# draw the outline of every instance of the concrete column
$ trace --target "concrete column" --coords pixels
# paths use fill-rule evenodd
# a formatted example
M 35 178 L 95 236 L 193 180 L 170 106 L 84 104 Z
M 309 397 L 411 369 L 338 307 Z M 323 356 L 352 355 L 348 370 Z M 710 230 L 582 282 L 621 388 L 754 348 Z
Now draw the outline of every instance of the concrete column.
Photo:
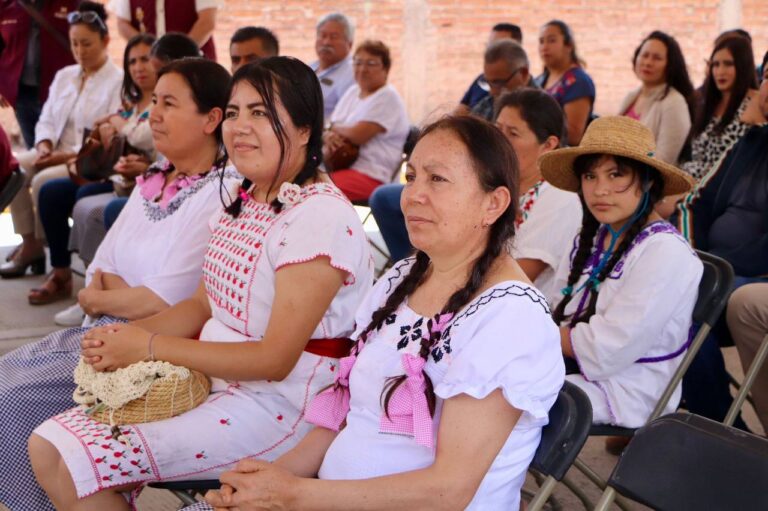
M 719 33 L 728 30 L 742 27 L 742 0 L 721 0 L 719 5 L 718 16 L 718 23 Z
M 421 120 L 425 112 L 428 90 L 427 85 L 428 49 L 428 38 L 429 12 L 427 0 L 404 0 L 403 9 L 403 25 L 402 46 L 404 50 L 402 54 L 404 77 L 404 90 L 402 91 L 406 108 L 409 113 L 412 122 Z

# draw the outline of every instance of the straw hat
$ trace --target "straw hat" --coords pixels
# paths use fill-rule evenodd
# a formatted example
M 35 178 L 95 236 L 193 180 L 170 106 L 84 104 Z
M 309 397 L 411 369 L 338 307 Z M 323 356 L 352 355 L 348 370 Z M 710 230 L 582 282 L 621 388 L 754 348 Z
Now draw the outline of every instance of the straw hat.
M 578 192 L 580 188 L 579 178 L 574 174 L 573 163 L 578 156 L 590 154 L 605 154 L 626 157 L 647 164 L 659 171 L 664 181 L 663 196 L 686 193 L 696 184 L 693 178 L 676 167 L 655 157 L 656 146 L 653 133 L 645 126 L 636 120 L 623 116 L 610 116 L 595 119 L 588 127 L 578 147 L 558 149 L 544 154 L 537 160 L 544 179 L 556 187 L 569 191 Z

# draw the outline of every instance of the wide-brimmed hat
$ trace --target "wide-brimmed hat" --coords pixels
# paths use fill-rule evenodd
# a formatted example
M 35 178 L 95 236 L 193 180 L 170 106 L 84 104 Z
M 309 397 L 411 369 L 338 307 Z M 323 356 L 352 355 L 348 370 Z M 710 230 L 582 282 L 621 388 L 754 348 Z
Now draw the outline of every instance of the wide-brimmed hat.
M 537 160 L 544 179 L 556 187 L 577 193 L 580 189 L 580 179 L 574 174 L 573 163 L 578 156 L 592 154 L 602 154 L 626 157 L 646 164 L 658 170 L 664 181 L 663 196 L 686 193 L 695 185 L 695 180 L 689 175 L 676 167 L 661 160 L 655 156 L 656 145 L 653 133 L 645 126 L 636 120 L 622 116 L 610 116 L 596 119 L 589 125 L 578 147 L 558 149 L 544 154 Z

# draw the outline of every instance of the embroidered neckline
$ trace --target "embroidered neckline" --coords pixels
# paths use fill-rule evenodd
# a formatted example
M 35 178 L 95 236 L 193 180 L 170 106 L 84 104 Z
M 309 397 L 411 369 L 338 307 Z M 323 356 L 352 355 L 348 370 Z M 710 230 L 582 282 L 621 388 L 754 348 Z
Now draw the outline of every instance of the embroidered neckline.
M 522 195 L 519 197 L 519 207 L 520 213 L 519 217 L 515 219 L 515 227 L 518 228 L 527 220 L 530 211 L 540 196 L 540 190 L 545 181 L 542 179 L 537 182 Z

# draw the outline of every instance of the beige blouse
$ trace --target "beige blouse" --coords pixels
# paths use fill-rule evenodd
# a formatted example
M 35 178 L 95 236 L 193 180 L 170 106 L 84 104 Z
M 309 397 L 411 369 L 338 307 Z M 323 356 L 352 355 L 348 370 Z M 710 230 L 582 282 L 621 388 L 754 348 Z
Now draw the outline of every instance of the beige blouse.
M 662 98 L 667 84 L 663 84 L 653 89 L 644 112 L 640 113 L 640 121 L 653 132 L 656 140 L 656 156 L 667 163 L 677 164 L 679 156 L 691 128 L 691 119 L 685 98 L 675 89 L 670 87 L 666 96 Z M 641 87 L 627 95 L 623 101 L 619 110 L 619 115 L 625 115 L 641 93 Z

